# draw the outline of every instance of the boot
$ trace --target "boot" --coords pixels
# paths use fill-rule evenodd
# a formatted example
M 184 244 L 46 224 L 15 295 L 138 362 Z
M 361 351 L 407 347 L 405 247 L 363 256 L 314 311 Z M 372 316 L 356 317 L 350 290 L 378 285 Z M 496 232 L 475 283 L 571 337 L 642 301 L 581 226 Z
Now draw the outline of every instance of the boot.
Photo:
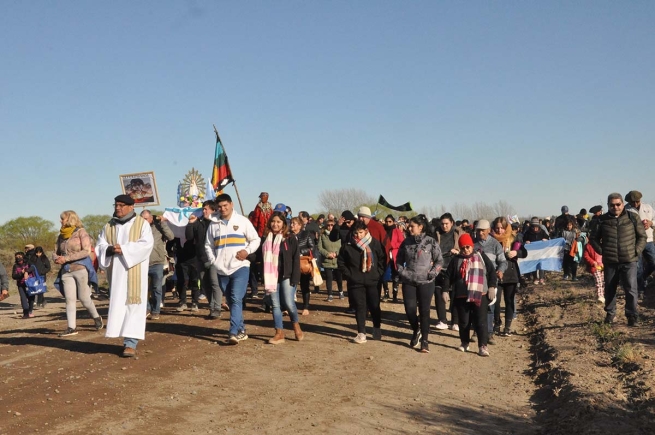
M 268 340 L 268 343 L 271 344 L 275 345 L 284 343 L 285 339 L 284 329 L 279 329 L 275 328 L 275 336 Z
M 294 331 L 295 335 L 297 341 L 302 341 L 304 337 L 304 334 L 301 329 L 299 323 L 294 323 L 293 326 Z
M 388 289 L 385 289 L 384 291 L 384 295 L 382 300 L 386 302 L 386 301 L 390 300 L 388 299 L 390 298 Z
M 398 288 L 393 288 L 393 303 L 398 303 Z

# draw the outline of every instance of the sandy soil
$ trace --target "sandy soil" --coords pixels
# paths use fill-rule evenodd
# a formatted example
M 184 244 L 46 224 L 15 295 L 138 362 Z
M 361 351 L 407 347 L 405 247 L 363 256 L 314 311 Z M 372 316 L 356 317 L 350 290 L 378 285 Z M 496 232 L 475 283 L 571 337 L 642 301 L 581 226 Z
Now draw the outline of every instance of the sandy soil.
M 455 350 L 459 343 L 456 331 L 435 331 L 430 337 L 431 354 L 422 354 L 407 347 L 410 336 L 402 304 L 383 304 L 383 341 L 358 345 L 348 342 L 355 333 L 354 317 L 343 313 L 346 301 L 325 302 L 325 294 L 313 295 L 313 312 L 301 319 L 307 338 L 297 343 L 288 329 L 286 343 L 276 346 L 264 343 L 272 334 L 272 316 L 259 310 L 257 301 L 251 302 L 245 315 L 250 339 L 236 346 L 226 346 L 227 312 L 221 320 L 205 321 L 206 308 L 197 313 L 173 311 L 175 300 L 169 299 L 160 320 L 147 322 L 147 339 L 139 345 L 137 360 L 120 359 L 121 342 L 93 330 L 92 321 L 81 307 L 78 312 L 79 335 L 62 339 L 56 335 L 66 327 L 63 299 L 49 292 L 49 307 L 36 311 L 35 319 L 19 320 L 20 304 L 14 287 L 12 297 L 0 304 L 0 366 L 2 370 L 0 394 L 0 434 L 16 435 L 39 432 L 50 434 L 117 434 L 130 432 L 166 434 L 193 433 L 254 433 L 277 434 L 304 433 L 395 434 L 531 434 L 543 430 L 537 415 L 539 387 L 533 381 L 530 337 L 523 330 L 521 314 L 514 327 L 521 333 L 509 338 L 499 338 L 488 359 Z M 98 301 L 101 314 L 106 315 L 107 301 Z

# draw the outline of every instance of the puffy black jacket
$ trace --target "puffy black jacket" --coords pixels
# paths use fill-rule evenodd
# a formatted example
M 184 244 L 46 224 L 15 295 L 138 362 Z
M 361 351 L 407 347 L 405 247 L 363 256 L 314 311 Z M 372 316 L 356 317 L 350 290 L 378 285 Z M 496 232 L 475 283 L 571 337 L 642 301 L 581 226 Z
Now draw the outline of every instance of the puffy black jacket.
M 603 256 L 603 263 L 609 264 L 637 262 L 639 256 L 645 247 L 647 238 L 644 227 L 637 214 L 624 210 L 617 218 L 608 212 L 600 216 L 598 223 L 591 236 L 590 242 L 595 250 Z
M 344 245 L 342 245 L 338 258 L 338 268 L 343 274 L 348 283 L 348 287 L 366 285 L 376 284 L 384 272 L 384 258 L 385 254 L 381 244 L 377 239 L 373 238 L 369 246 L 373 254 L 373 257 L 370 271 L 366 273 L 362 272 L 362 251 L 350 240 Z

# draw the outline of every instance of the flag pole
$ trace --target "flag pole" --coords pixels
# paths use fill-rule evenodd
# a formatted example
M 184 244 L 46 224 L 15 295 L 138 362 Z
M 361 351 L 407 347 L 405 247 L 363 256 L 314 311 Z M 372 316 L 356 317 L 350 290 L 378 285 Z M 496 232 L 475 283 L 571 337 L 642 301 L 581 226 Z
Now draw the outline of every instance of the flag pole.
M 233 180 L 233 186 L 234 186 L 237 197 L 241 211 L 242 215 L 246 216 L 245 215 L 242 203 L 237 186 L 235 180 Z M 224 145 L 214 124 L 212 124 L 216 135 L 218 140 L 221 144 L 223 148 L 223 150 L 227 159 L 227 153 Z M 233 176 L 233 171 L 232 174 Z

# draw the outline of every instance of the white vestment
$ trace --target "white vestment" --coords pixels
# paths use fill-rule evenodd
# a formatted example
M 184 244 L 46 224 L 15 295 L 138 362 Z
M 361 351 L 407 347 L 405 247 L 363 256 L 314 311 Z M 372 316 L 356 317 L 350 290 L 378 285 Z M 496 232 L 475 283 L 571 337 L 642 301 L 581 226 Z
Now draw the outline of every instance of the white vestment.
M 152 233 L 148 222 L 144 222 L 139 239 L 135 242 L 129 242 L 129 232 L 136 219 L 132 219 L 124 224 L 116 224 L 117 231 L 116 242 L 121 248 L 122 254 L 106 255 L 106 250 L 110 246 L 106 239 L 105 228 L 99 235 L 95 250 L 100 268 L 106 271 L 111 265 L 110 290 L 110 299 L 108 316 L 106 328 L 106 337 L 125 337 L 143 340 L 145 336 L 146 317 L 148 297 L 148 279 L 149 259 L 154 243 Z M 127 295 L 128 269 L 134 266 L 141 268 L 141 304 L 126 305 Z

